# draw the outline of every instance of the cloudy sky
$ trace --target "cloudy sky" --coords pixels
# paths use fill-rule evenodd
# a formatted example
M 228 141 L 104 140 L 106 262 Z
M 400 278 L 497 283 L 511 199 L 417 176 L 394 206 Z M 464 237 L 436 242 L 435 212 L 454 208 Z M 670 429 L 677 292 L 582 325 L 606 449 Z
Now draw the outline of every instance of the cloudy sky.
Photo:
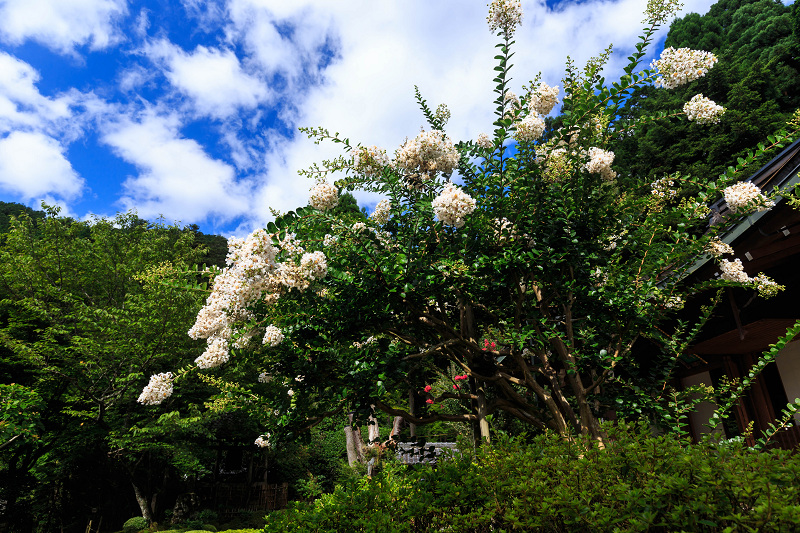
M 135 209 L 141 217 L 199 225 L 204 232 L 242 235 L 271 219 L 269 207 L 284 211 L 306 204 L 311 183 L 296 171 L 335 153 L 333 146 L 317 146 L 296 130 L 301 126 L 324 126 L 362 144 L 383 146 L 391 153 L 408 137 L 413 137 L 425 122 L 414 101 L 413 86 L 417 84 L 432 108 L 446 102 L 453 113 L 447 131 L 454 140 L 469 139 L 491 129 L 493 60 L 497 38 L 488 31 L 485 0 L 0 0 L 0 199 L 38 207 L 43 200 L 78 218 Z M 541 70 L 544 82 L 560 85 L 567 54 L 580 63 L 612 43 L 616 49 L 605 75 L 617 77 L 639 34 L 645 0 L 591 0 L 546 2 L 522 0 L 525 17 L 517 33 L 512 88 L 517 92 Z M 712 0 L 685 0 L 684 12 L 706 13 Z M 361 205 L 375 204 L 376 198 L 359 195 Z

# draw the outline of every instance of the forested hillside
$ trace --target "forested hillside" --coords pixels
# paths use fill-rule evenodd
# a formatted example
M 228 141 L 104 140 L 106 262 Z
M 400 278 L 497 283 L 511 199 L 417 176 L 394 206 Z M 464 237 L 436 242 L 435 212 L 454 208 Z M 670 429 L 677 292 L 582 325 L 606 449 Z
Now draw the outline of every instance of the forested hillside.
M 782 126 L 800 104 L 800 75 L 798 59 L 798 9 L 796 4 L 786 6 L 778 0 L 722 0 L 710 8 L 706 16 L 692 13 L 673 21 L 664 47 L 684 47 L 710 51 L 718 56 L 719 62 L 706 76 L 676 89 L 667 91 L 648 86 L 638 89 L 621 110 L 622 120 L 678 110 L 696 94 L 700 93 L 728 109 L 719 124 L 702 125 L 677 118 L 653 122 L 637 129 L 635 133 L 616 142 L 613 148 L 616 155 L 615 164 L 633 175 L 655 179 L 676 171 L 698 177 L 715 178 L 730 164 Z

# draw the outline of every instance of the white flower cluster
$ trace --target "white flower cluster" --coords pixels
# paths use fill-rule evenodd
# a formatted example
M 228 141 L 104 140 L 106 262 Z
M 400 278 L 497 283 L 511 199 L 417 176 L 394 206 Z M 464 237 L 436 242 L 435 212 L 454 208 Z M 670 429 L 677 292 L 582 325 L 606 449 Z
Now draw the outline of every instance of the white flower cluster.
M 265 334 L 262 343 L 271 347 L 274 347 L 278 345 L 284 340 L 284 336 L 281 330 L 277 326 L 271 325 L 266 328 Z
M 493 0 L 489 7 L 489 14 L 487 18 L 491 30 L 494 34 L 499 29 L 503 31 L 510 40 L 516 28 L 521 22 L 523 16 L 521 2 L 520 0 Z
M 651 185 L 651 190 L 653 195 L 662 198 L 669 199 L 673 198 L 677 195 L 677 191 L 673 188 L 675 185 L 674 180 L 668 176 L 666 176 L 655 181 Z
M 351 228 L 353 232 L 358 233 L 362 232 L 362 231 L 366 230 L 367 226 L 364 222 L 357 222 L 353 224 Z
M 202 369 L 213 368 L 228 361 L 230 344 L 234 336 L 235 325 L 250 321 L 253 317 L 248 308 L 259 299 L 269 304 L 275 302 L 285 290 L 294 288 L 301 290 L 307 289 L 312 281 L 325 277 L 327 270 L 326 258 L 322 252 L 306 253 L 293 234 L 287 234 L 281 242 L 280 247 L 290 257 L 282 263 L 275 261 L 279 251 L 272 243 L 272 236 L 262 229 L 254 232 L 245 239 L 229 238 L 228 266 L 214 279 L 211 293 L 197 316 L 196 321 L 187 334 L 194 339 L 207 338 L 207 349 L 195 362 Z M 257 329 L 247 331 L 234 342 L 234 347 L 241 347 L 253 336 L 257 334 Z
M 670 296 L 663 302 L 664 306 L 668 309 L 681 309 L 685 306 L 685 301 L 682 297 L 678 296 Z
M 263 435 L 257 438 L 254 443 L 257 446 L 261 448 L 268 447 L 269 445 L 269 435 L 266 435 L 266 439 Z
M 709 124 L 718 123 L 725 111 L 724 107 L 717 104 L 711 100 L 705 97 L 701 94 L 697 94 L 688 102 L 683 107 L 683 112 L 686 114 L 689 121 L 695 121 L 699 124 Z
M 202 355 L 194 360 L 199 369 L 210 369 L 221 365 L 229 360 L 229 343 L 230 333 L 223 335 L 213 335 L 208 338 L 207 347 Z
M 441 126 L 445 125 L 451 117 L 451 112 L 445 103 L 443 103 L 438 105 L 434 115 L 434 116 Z
M 756 277 L 752 279 L 752 283 L 762 297 L 767 298 L 777 295 L 777 293 L 784 289 L 785 287 L 777 283 L 761 272 Z
M 480 147 L 488 150 L 493 148 L 494 144 L 492 140 L 489 135 L 485 133 L 480 133 L 475 143 L 476 145 Z
M 464 218 L 475 210 L 476 205 L 476 201 L 460 189 L 449 182 L 442 193 L 431 202 L 436 216 L 443 224 L 460 228 L 465 224 Z
M 718 238 L 714 238 L 707 244 L 706 251 L 714 257 L 719 258 L 726 254 L 733 254 L 734 252 L 733 248 L 728 244 L 722 241 Z
M 371 177 L 377 177 L 382 175 L 384 168 L 392 163 L 385 150 L 376 146 L 371 147 L 359 147 L 355 157 L 355 169 L 359 172 Z
M 591 147 L 588 152 L 589 161 L 586 163 L 585 167 L 588 172 L 594 174 L 600 174 L 603 179 L 608 180 L 614 179 L 616 176 L 616 172 L 612 170 L 610 166 L 614 159 L 615 155 L 612 151 L 608 151 L 595 147 Z
M 362 349 L 371 345 L 375 344 L 378 340 L 373 336 L 369 336 L 365 341 L 361 342 L 354 342 L 351 346 L 357 349 Z
M 450 139 L 441 131 L 432 130 L 428 132 L 423 131 L 414 138 L 405 142 L 398 151 L 394 163 L 395 167 L 416 175 L 420 181 L 424 182 L 433 178 L 438 171 L 449 176 L 459 163 L 459 154 Z
M 373 211 L 370 216 L 377 224 L 382 225 L 386 224 L 390 216 L 391 204 L 390 200 L 384 199 L 378 203 Z
M 759 187 L 752 183 L 753 182 L 739 182 L 726 188 L 723 192 L 725 201 L 732 212 L 735 213 L 745 210 L 754 208 L 760 211 L 767 210 L 774 206 L 774 202 L 763 195 Z
M 537 114 L 531 113 L 525 117 L 522 121 L 518 122 L 516 126 L 516 131 L 513 137 L 519 142 L 531 142 L 541 137 L 545 128 L 545 122 L 543 118 Z
M 258 377 L 258 382 L 261 383 L 266 383 L 270 382 L 273 378 L 272 377 L 269 373 L 265 372 L 261 372 Z
M 152 375 L 148 384 L 143 390 L 137 401 L 142 404 L 147 405 L 158 405 L 171 396 L 173 391 L 173 374 L 169 372 Z
M 326 234 L 323 239 L 323 244 L 325 247 L 329 247 L 335 245 L 338 241 L 338 236 L 333 236 L 329 234 Z
M 725 280 L 741 283 L 747 283 L 751 281 L 751 279 L 743 269 L 743 265 L 740 259 L 737 258 L 732 261 L 722 259 L 720 263 L 720 268 L 722 272 L 721 278 Z
M 301 274 L 304 279 L 311 280 L 316 280 L 325 278 L 327 274 L 327 262 L 325 254 L 319 250 L 314 252 L 303 254 L 300 263 Z
M 736 259 L 733 261 L 722 259 L 720 263 L 720 268 L 722 272 L 721 278 L 725 280 L 746 284 L 757 290 L 762 297 L 767 298 L 774 296 L 785 287 L 775 282 L 762 272 L 752 278 L 744 272 L 742 263 L 740 259 Z
M 309 204 L 316 209 L 322 211 L 326 211 L 337 206 L 339 201 L 337 188 L 333 185 L 328 183 L 319 183 L 311 189 L 311 195 L 309 200 Z
M 531 113 L 537 113 L 544 116 L 548 115 L 558 102 L 559 86 L 551 87 L 545 83 L 541 83 L 538 87 L 530 93 L 528 101 L 528 108 Z
M 718 60 L 712 53 L 684 48 L 677 49 L 669 47 L 662 52 L 660 59 L 651 62 L 651 68 L 656 69 L 660 75 L 655 82 L 656 86 L 662 86 L 667 89 L 672 89 L 695 80 L 706 75 L 709 69 L 713 67 Z

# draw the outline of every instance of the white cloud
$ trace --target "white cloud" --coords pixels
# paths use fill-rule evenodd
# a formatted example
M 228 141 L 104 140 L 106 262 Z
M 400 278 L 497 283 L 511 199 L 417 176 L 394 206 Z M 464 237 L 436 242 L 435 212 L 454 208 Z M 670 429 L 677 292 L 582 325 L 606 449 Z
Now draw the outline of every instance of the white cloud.
M 57 52 L 64 54 L 74 54 L 74 48 L 88 43 L 93 50 L 103 49 L 120 38 L 115 22 L 118 18 L 127 13 L 126 0 L 0 0 L 0 34 L 4 40 L 13 44 L 20 44 L 29 39 L 35 40 Z
M 35 87 L 40 75 L 28 64 L 0 51 L 0 132 L 28 132 L 28 146 L 37 145 L 55 170 L 53 187 L 80 192 L 80 180 L 64 157 L 64 147 L 55 141 L 74 122 L 78 132 L 96 118 L 102 141 L 139 171 L 122 184 L 117 205 L 137 208 L 142 217 L 166 216 L 188 222 L 245 220 L 238 232 L 256 228 L 270 218 L 268 206 L 285 211 L 306 203 L 311 182 L 297 175 L 297 170 L 340 153 L 338 145 L 316 145 L 302 135 L 286 138 L 286 131 L 301 126 L 324 126 L 357 142 L 385 147 L 390 153 L 425 123 L 412 94 L 416 83 L 432 108 L 445 101 L 453 111 L 448 132 L 454 140 L 475 138 L 482 131 L 490 131 L 493 118 L 493 82 L 497 38 L 487 29 L 485 0 L 394 1 L 264 0 L 181 0 L 196 29 L 183 49 L 164 38 L 146 43 L 140 50 L 154 63 L 132 64 L 113 74 L 126 101 L 75 91 L 45 98 Z M 567 54 L 580 65 L 613 42 L 616 48 L 608 69 L 609 81 L 619 73 L 639 34 L 645 0 L 589 1 L 563 4 L 558 12 L 550 11 L 542 1 L 524 2 L 525 18 L 516 36 L 512 89 L 517 92 L 541 70 L 545 82 L 560 85 Z M 0 37 L 13 44 L 32 38 L 62 53 L 73 53 L 78 45 L 105 48 L 123 38 L 115 25 L 127 12 L 125 0 L 0 0 Z M 167 35 L 167 23 L 154 12 L 141 11 L 139 16 L 125 19 L 128 35 L 135 44 L 149 35 Z M 180 129 L 198 118 L 210 126 L 202 145 Z M 712 0 L 687 0 L 687 10 L 705 12 Z M 374 195 L 360 194 L 361 203 L 376 201 Z M 270 123 L 276 112 L 284 124 Z
M 494 117 L 493 71 L 499 38 L 490 34 L 486 18 L 486 3 L 460 0 L 387 2 L 378 5 L 368 0 L 332 3 L 322 0 L 293 1 L 267 0 L 229 0 L 229 39 L 242 44 L 265 71 L 281 72 L 292 82 L 280 98 L 286 109 L 281 116 L 291 126 L 323 126 L 349 137 L 353 143 L 378 144 L 392 153 L 407 137 L 414 136 L 425 121 L 413 97 L 413 85 L 417 84 L 431 107 L 447 102 L 453 114 L 447 131 L 455 140 L 475 138 L 481 131 L 489 131 Z M 525 18 L 515 37 L 511 90 L 517 92 L 540 71 L 549 85 L 561 85 L 567 54 L 580 66 L 614 42 L 615 50 L 607 70 L 609 81 L 620 73 L 641 33 L 645 0 L 622 0 L 568 3 L 556 13 L 541 2 L 524 2 Z M 340 152 L 334 146 L 316 145 L 301 135 L 285 143 L 273 144 L 263 161 L 261 201 L 284 211 L 305 203 L 310 181 L 298 179 L 296 171 Z M 712 0 L 688 0 L 686 10 L 705 12 Z M 323 70 L 315 70 L 317 63 L 333 51 L 337 59 Z M 361 202 L 375 202 L 374 195 L 358 194 Z M 335 51 L 325 46 L 335 42 Z M 662 39 L 669 25 L 661 30 Z
M 73 199 L 80 194 L 84 186 L 84 181 L 74 170 L 64 154 L 64 149 L 56 140 L 41 133 L 14 131 L 0 141 L 0 189 L 18 196 L 26 201 L 45 196 Z
M 218 118 L 230 117 L 241 108 L 252 109 L 265 102 L 270 95 L 264 83 L 244 71 L 236 55 L 231 51 L 198 46 L 193 53 L 187 53 L 167 41 L 161 40 L 149 47 L 147 53 L 152 59 L 164 62 L 167 77 L 173 86 L 192 99 L 195 108 L 200 114 Z
M 229 39 L 243 43 L 248 52 L 261 69 L 269 73 L 277 73 L 284 77 L 291 90 L 297 90 L 297 84 L 302 80 L 315 80 L 319 73 L 317 66 L 328 43 L 336 38 L 335 23 L 332 8 L 336 11 L 350 11 L 350 5 L 356 2 L 331 4 L 326 2 L 303 1 L 291 2 L 268 0 L 229 0 L 228 12 L 231 22 L 227 29 Z M 377 11 L 385 11 L 393 9 L 390 4 L 384 2 Z
M 181 137 L 178 131 L 179 122 L 174 115 L 158 115 L 152 110 L 136 120 L 124 119 L 107 127 L 103 139 L 118 156 L 140 169 L 139 176 L 130 176 L 123 184 L 124 193 L 119 202 L 125 209 L 136 208 L 143 218 L 152 218 L 162 215 L 171 220 L 179 220 L 184 223 L 203 221 L 209 216 L 228 221 L 248 212 L 249 204 L 249 187 L 245 182 L 236 182 L 234 168 L 209 156 L 196 141 Z
M 34 85 L 41 79 L 39 73 L 28 64 L 4 52 L 0 52 L 0 120 L 0 132 L 6 132 L 21 128 L 47 128 L 50 123 L 68 118 L 71 114 L 69 107 L 71 99 L 65 96 L 54 99 L 44 97 Z

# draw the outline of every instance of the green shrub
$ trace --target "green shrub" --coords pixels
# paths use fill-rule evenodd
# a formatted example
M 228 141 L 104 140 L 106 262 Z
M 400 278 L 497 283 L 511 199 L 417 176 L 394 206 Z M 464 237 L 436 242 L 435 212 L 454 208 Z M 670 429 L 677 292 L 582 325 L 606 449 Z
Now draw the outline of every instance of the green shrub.
M 136 516 L 129 519 L 123 524 L 123 533 L 135 533 L 148 527 L 148 522 L 144 517 L 140 516 Z
M 587 440 L 566 442 L 554 435 L 539 436 L 527 443 L 505 439 L 479 449 L 475 455 L 464 454 L 433 467 L 411 468 L 390 463 L 370 480 L 366 478 L 348 481 L 311 503 L 294 503 L 286 510 L 268 514 L 265 532 L 362 531 L 424 532 L 429 531 L 467 532 L 514 531 L 571 532 L 770 531 L 792 531 L 800 521 L 800 456 L 784 451 L 755 452 L 738 443 L 692 445 L 673 436 L 652 437 L 646 427 L 613 429 L 612 440 L 604 450 Z

